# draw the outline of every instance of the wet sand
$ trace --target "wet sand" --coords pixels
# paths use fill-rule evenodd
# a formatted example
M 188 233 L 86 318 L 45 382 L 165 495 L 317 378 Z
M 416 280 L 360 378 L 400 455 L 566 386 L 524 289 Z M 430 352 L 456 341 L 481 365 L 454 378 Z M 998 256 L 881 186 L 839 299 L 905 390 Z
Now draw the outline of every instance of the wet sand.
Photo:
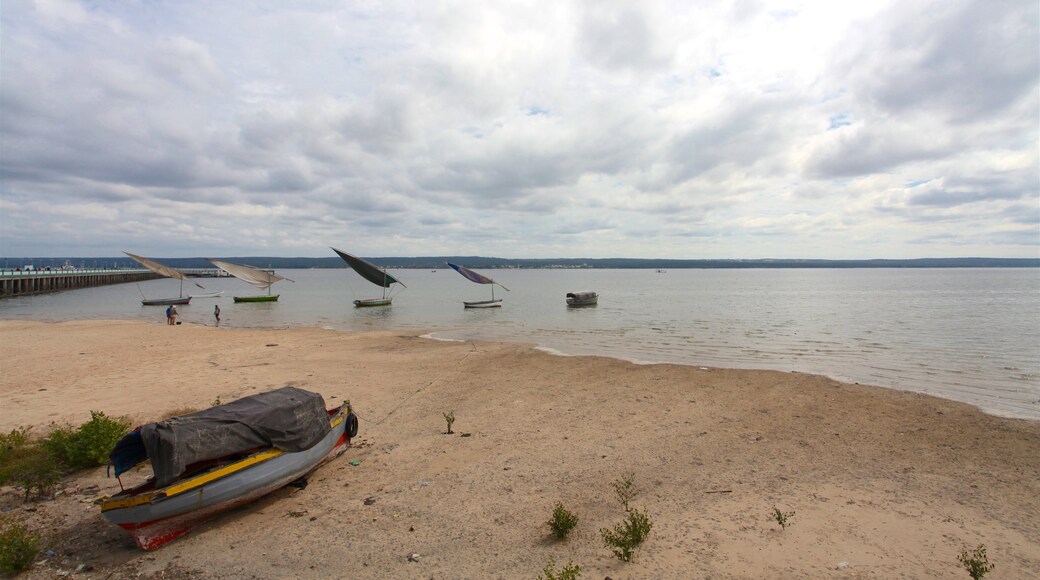
M 155 552 L 140 552 L 125 533 L 103 520 L 95 501 L 120 489 L 101 467 L 65 478 L 58 498 L 25 505 L 18 490 L 6 486 L 0 493 L 2 510 L 51 538 L 53 554 L 26 576 L 46 579 L 84 564 L 92 577 L 115 578 L 536 578 L 550 558 L 581 565 L 583 578 L 929 578 L 968 577 L 956 560 L 961 549 L 984 543 L 996 568 L 989 578 L 1040 578 L 1040 422 L 991 417 L 967 405 L 895 390 L 848 384 L 806 374 L 668 365 L 637 365 L 608 358 L 552 356 L 527 345 L 447 342 L 422 338 L 420 332 L 346 334 L 318 329 L 248 330 L 119 321 L 81 321 L 58 324 L 0 320 L 0 430 L 29 425 L 42 434 L 51 422 L 81 424 L 94 409 L 142 422 L 290 384 L 321 393 L 330 407 L 349 398 L 362 422 L 352 450 L 311 475 L 306 489 L 287 488 L 208 522 Z M 624 514 L 610 484 L 630 474 L 641 492 L 631 504 L 650 516 L 654 528 L 631 562 L 619 562 L 603 544 L 599 530 L 620 523 Z M 545 524 L 558 501 L 580 518 L 569 539 L 557 542 Z M 786 530 L 773 517 L 774 508 L 794 513 Z M 446 412 L 454 413 L 453 435 L 446 434 Z

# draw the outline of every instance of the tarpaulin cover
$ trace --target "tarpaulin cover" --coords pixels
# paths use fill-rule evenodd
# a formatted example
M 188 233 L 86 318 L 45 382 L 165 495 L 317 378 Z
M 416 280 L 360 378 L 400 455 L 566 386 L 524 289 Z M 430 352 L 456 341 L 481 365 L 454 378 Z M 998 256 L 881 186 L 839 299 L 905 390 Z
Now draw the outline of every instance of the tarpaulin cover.
M 311 447 L 323 439 L 331 429 L 323 398 L 319 394 L 292 387 L 285 387 L 269 392 L 250 396 L 198 412 L 144 425 L 118 443 L 110 456 L 118 475 L 136 464 L 135 457 L 141 457 L 141 445 L 152 463 L 157 487 L 169 485 L 181 475 L 187 466 L 200 461 L 215 459 L 264 447 L 272 447 L 288 452 L 302 451 Z

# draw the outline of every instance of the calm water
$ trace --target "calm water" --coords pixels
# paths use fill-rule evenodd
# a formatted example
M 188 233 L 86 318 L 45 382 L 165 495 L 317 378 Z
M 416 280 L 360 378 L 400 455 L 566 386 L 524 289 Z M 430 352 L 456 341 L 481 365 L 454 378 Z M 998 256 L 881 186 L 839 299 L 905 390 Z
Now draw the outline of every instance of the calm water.
M 596 354 L 636 361 L 795 371 L 827 375 L 845 381 L 908 389 L 972 403 L 994 414 L 1040 419 L 1040 269 L 943 269 L 671 270 L 665 273 L 643 270 L 484 270 L 512 291 L 495 288 L 495 296 L 505 298 L 502 309 L 465 310 L 460 301 L 490 299 L 490 288 L 472 283 L 447 268 L 439 270 L 401 270 L 394 273 L 409 287 L 396 294 L 391 308 L 354 309 L 352 299 L 379 296 L 379 289 L 347 269 L 278 271 L 296 282 L 277 283 L 278 303 L 234 304 L 231 296 L 255 294 L 255 289 L 235 279 L 201 279 L 206 291 L 225 290 L 221 298 L 196 298 L 191 305 L 180 307 L 182 321 L 213 325 L 213 304 L 222 308 L 222 327 L 318 326 L 343 331 L 425 329 L 439 338 L 533 343 L 563 354 Z M 56 321 L 72 319 L 143 319 L 163 323 L 165 307 L 141 307 L 139 298 L 176 296 L 179 282 L 165 279 L 0 300 L 0 318 Z M 568 310 L 564 303 L 566 291 L 593 290 L 600 292 L 599 306 Z

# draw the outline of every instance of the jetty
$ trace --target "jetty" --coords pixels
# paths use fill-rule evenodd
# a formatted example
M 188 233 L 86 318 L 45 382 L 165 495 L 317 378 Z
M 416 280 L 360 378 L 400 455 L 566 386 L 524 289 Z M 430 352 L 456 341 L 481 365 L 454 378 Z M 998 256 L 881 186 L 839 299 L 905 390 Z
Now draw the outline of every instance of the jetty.
M 154 272 L 144 269 L 125 268 L 107 269 L 102 268 L 90 269 L 62 268 L 58 269 L 33 269 L 29 270 L 17 269 L 0 269 L 0 298 L 19 296 L 106 285 L 143 281 L 159 278 Z M 201 268 L 181 270 L 191 277 L 222 277 L 227 275 L 217 269 Z

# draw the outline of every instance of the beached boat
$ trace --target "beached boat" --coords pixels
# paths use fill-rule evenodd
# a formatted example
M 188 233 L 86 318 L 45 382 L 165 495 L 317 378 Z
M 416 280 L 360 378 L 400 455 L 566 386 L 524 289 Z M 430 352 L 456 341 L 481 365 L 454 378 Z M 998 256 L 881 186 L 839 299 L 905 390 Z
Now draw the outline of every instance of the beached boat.
M 183 281 L 189 280 L 201 289 L 206 289 L 196 282 L 192 281 L 188 276 L 178 270 L 149 259 L 123 251 L 126 255 L 146 268 L 162 276 L 180 280 L 180 288 L 178 298 L 171 298 L 149 299 L 143 296 L 142 291 L 142 305 L 176 305 L 189 304 L 191 297 L 183 295 Z
M 234 302 L 269 302 L 278 301 L 279 295 L 271 295 L 271 286 L 281 280 L 293 281 L 287 278 L 277 275 L 273 272 L 250 266 L 207 258 L 208 261 L 218 268 L 237 278 L 261 289 L 267 289 L 268 295 L 240 296 L 233 296 Z
M 352 301 L 356 307 L 387 306 L 392 304 L 392 290 L 388 292 L 394 284 L 399 284 L 403 287 L 407 287 L 394 277 L 386 272 L 385 268 L 381 268 L 362 259 L 334 248 L 330 248 L 339 255 L 348 265 L 369 282 L 382 287 L 382 298 L 358 299 Z
M 486 284 L 491 285 L 491 299 L 482 301 L 463 301 L 464 308 L 488 308 L 501 307 L 502 303 L 502 299 L 495 299 L 494 292 L 494 286 L 497 285 L 508 291 L 509 289 L 490 278 L 457 264 L 447 263 L 450 267 L 469 280 L 479 284 Z
M 574 307 L 596 305 L 598 302 L 598 295 L 596 292 L 588 291 L 583 291 L 581 292 L 571 292 L 566 294 L 566 302 L 569 307 Z
M 190 531 L 194 525 L 214 514 L 251 501 L 298 480 L 345 451 L 357 432 L 357 419 L 347 402 L 335 409 L 326 409 L 321 395 L 293 387 L 285 387 L 194 413 L 141 426 L 121 439 L 110 453 L 110 460 L 117 477 L 146 460 L 151 460 L 153 475 L 145 482 L 130 489 L 124 489 L 101 504 L 103 516 L 129 533 L 141 549 L 152 550 Z

